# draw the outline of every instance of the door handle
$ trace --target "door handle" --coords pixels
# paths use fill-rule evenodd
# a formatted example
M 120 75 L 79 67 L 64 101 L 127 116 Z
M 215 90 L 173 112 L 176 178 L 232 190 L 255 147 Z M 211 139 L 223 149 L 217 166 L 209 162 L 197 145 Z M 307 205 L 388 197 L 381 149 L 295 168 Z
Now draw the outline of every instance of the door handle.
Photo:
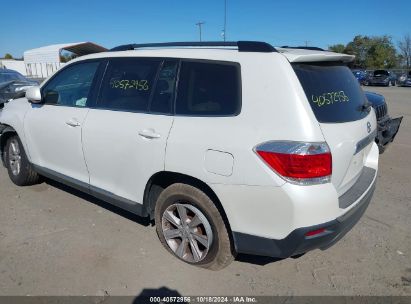
M 66 121 L 66 124 L 72 127 L 76 127 L 80 126 L 80 124 L 77 120 L 73 119 L 69 119 L 71 120 Z
M 157 133 L 156 133 L 154 129 L 145 129 L 138 132 L 138 134 L 142 137 L 148 139 L 156 139 L 161 137 L 161 135 Z

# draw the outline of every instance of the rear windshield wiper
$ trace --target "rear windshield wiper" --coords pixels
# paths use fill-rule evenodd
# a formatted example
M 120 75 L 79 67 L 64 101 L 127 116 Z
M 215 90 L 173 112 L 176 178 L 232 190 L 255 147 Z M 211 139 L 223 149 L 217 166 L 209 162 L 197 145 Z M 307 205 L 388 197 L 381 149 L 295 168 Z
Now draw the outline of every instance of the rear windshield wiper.
M 361 105 L 359 110 L 362 112 L 369 112 L 372 105 L 372 103 L 371 103 L 367 100 Z

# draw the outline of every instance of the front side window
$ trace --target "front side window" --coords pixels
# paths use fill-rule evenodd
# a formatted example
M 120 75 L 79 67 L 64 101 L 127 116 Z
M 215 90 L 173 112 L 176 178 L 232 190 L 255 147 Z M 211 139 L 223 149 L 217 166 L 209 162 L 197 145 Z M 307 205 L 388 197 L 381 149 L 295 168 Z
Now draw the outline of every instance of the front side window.
M 238 65 L 234 64 L 203 62 L 182 62 L 181 66 L 176 105 L 176 114 L 180 115 L 201 116 L 233 116 L 238 114 L 240 110 L 241 104 L 240 87 L 241 89 L 240 73 Z
M 161 60 L 157 59 L 131 58 L 117 58 L 111 60 L 108 67 L 102 83 L 101 91 L 97 105 L 97 107 L 103 109 L 128 111 L 133 112 L 147 112 L 149 103 L 155 84 L 155 79 Z
M 99 62 L 85 62 L 83 63 L 75 64 L 64 69 L 49 81 L 42 90 L 43 101 L 47 104 L 77 107 L 86 107 L 90 92 L 90 89 L 99 64 Z

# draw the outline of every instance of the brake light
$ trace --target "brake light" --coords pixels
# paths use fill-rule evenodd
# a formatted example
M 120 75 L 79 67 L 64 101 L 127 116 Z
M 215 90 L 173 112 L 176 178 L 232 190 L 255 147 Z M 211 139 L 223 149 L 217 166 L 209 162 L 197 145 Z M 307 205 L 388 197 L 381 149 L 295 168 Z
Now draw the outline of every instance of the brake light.
M 299 184 L 310 184 L 325 183 L 330 181 L 332 172 L 332 158 L 330 150 L 326 143 L 310 143 L 300 142 L 278 141 L 272 141 L 260 145 L 255 148 L 255 151 L 266 164 L 272 169 L 285 179 L 291 182 Z

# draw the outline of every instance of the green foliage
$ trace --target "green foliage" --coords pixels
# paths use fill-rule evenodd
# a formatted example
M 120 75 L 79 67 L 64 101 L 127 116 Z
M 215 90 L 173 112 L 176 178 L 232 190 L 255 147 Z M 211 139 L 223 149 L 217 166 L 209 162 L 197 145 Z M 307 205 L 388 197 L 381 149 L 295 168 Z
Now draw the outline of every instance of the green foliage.
M 348 54 L 355 55 L 354 67 L 363 68 L 383 68 L 387 69 L 395 67 L 397 65 L 398 61 L 397 53 L 390 36 L 375 36 L 373 37 L 358 35 L 352 41 L 347 44 L 342 52 Z
M 11 54 L 7 53 L 6 53 L 4 57 L 4 59 L 13 59 L 13 56 Z
M 329 46 L 329 50 L 337 53 L 344 53 L 345 49 L 345 45 L 341 44 L 337 44 Z

